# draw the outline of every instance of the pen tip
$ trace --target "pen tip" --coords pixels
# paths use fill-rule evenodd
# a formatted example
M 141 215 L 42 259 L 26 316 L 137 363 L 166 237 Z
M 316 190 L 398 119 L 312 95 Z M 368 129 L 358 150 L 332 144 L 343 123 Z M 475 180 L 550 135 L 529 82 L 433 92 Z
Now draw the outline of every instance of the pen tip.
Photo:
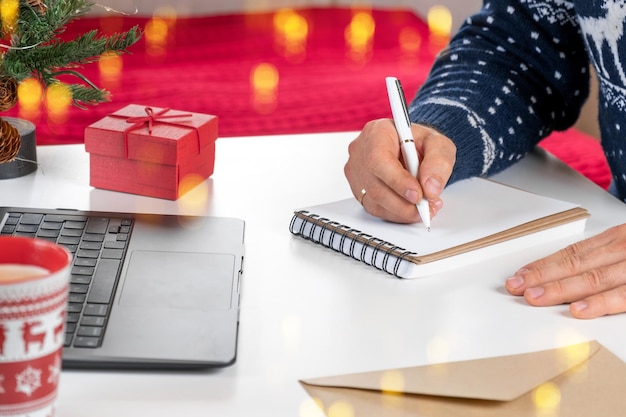
M 427 231 L 430 232 L 431 230 L 431 228 L 429 227 L 427 227 Z

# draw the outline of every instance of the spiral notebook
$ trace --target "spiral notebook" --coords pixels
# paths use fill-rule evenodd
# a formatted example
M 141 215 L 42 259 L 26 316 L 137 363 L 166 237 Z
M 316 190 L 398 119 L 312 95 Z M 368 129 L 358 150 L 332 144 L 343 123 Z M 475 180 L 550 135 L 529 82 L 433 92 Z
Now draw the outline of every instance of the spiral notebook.
M 433 218 L 430 233 L 420 223 L 407 225 L 391 223 L 369 215 L 354 198 L 303 208 L 295 211 L 290 223 L 290 230 L 293 234 L 344 254 L 400 278 L 417 278 L 442 272 L 530 246 L 534 244 L 583 232 L 589 214 L 586 209 L 572 203 L 531 193 L 483 178 L 473 178 L 452 184 L 443 193 L 444 208 Z

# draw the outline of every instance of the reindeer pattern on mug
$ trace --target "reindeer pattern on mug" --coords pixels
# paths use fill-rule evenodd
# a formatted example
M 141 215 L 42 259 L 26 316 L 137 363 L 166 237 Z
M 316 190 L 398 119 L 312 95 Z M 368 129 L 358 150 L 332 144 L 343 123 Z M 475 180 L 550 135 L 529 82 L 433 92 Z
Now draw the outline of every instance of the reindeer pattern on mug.
M 45 286 L 3 285 L 0 295 L 0 416 L 5 415 L 31 417 L 54 417 L 54 402 L 61 369 L 61 358 L 64 335 L 65 317 L 65 308 L 67 300 L 67 283 L 62 280 L 52 280 Z

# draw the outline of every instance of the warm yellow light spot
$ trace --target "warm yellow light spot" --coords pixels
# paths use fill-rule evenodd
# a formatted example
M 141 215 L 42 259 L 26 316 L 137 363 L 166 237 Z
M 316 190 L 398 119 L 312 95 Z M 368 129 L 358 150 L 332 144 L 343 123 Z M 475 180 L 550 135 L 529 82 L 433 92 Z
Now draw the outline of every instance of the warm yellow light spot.
M 2 24 L 2 30 L 5 32 L 12 32 L 16 28 L 18 20 L 19 10 L 19 0 L 0 0 L 0 17 Z
M 61 83 L 54 83 L 46 88 L 46 105 L 49 111 L 56 113 L 66 111 L 72 103 L 72 94 L 70 89 L 68 85 Z
M 558 360 L 562 363 L 569 369 L 568 373 L 569 377 L 576 381 L 583 382 L 588 376 L 588 362 L 586 361 L 591 353 L 591 344 L 588 342 L 580 342 L 586 338 L 576 330 L 571 328 L 561 330 L 557 335 L 557 344 L 565 346 L 558 350 Z M 576 364 L 581 364 L 578 366 L 573 366 Z
M 195 174 L 190 174 L 185 176 L 180 180 L 179 187 L 179 195 L 178 204 L 185 212 L 196 213 L 200 213 L 204 212 L 209 200 L 209 187 L 202 176 Z
M 298 13 L 290 9 L 283 9 L 276 13 L 274 19 L 274 26 L 276 31 L 284 35 L 288 39 L 292 41 L 302 41 L 306 39 L 308 35 L 308 24 L 306 19 Z
M 267 63 L 262 63 L 252 68 L 250 76 L 250 81 L 253 92 L 253 103 L 257 112 L 266 114 L 272 112 L 276 106 L 277 96 L 277 90 L 279 83 L 279 74 L 277 69 L 274 65 Z
M 166 52 L 166 46 L 169 34 L 169 25 L 167 20 L 160 17 L 155 16 L 146 23 L 144 34 L 146 41 L 146 51 L 148 60 L 158 60 L 164 56 Z
M 381 391 L 388 393 L 398 393 L 403 392 L 405 385 L 405 380 L 404 376 L 400 371 L 396 370 L 391 370 L 383 373 L 380 380 Z
M 428 10 L 427 16 L 427 20 L 429 29 L 432 34 L 438 37 L 449 37 L 451 33 L 452 27 L 452 16 L 450 10 L 446 7 L 442 5 L 435 5 Z
M 578 363 L 585 360 L 589 357 L 590 351 L 590 343 L 579 343 L 577 344 L 570 345 L 561 349 L 564 355 L 567 362 L 571 364 Z
M 45 102 L 49 121 L 55 123 L 62 123 L 66 121 L 68 116 L 70 106 L 72 105 L 72 94 L 68 85 L 61 83 L 54 83 L 46 88 L 45 95 Z
M 123 61 L 121 57 L 117 54 L 113 52 L 106 52 L 101 55 L 98 64 L 101 76 L 108 78 L 116 78 L 120 76 L 122 69 L 123 65 Z
M 145 36 L 147 44 L 162 44 L 166 42 L 168 34 L 168 26 L 167 22 L 163 19 L 158 17 L 154 17 L 146 23 L 145 30 Z
M 278 50 L 288 59 L 292 62 L 298 62 L 303 60 L 306 49 L 306 43 L 308 35 L 309 27 L 308 23 L 305 17 L 290 8 L 285 8 L 276 12 L 273 17 L 273 21 L 276 45 Z
M 354 407 L 349 403 L 345 401 L 336 401 L 329 406 L 327 413 L 328 417 L 354 417 L 355 415 Z
M 306 399 L 302 402 L 299 408 L 299 417 L 318 417 L 323 415 L 322 411 L 323 409 L 323 405 L 322 400 L 316 397 Z
M 279 81 L 279 76 L 277 68 L 273 65 L 268 63 L 263 63 L 258 65 L 254 68 L 252 72 L 251 79 L 254 90 L 265 91 L 272 91 L 276 89 L 278 85 Z
M 345 39 L 350 49 L 364 49 L 371 41 L 375 32 L 375 23 L 370 13 L 366 12 L 356 12 L 352 18 L 344 33 Z
M 427 354 L 429 361 L 435 363 L 444 362 L 448 359 L 450 347 L 448 341 L 440 336 L 436 336 L 427 344 Z
M 548 382 L 541 385 L 534 390 L 532 394 L 532 400 L 539 415 L 550 416 L 555 414 L 559 407 L 561 400 L 561 395 L 559 387 L 555 383 Z
M 19 84 L 17 92 L 18 96 L 18 102 L 21 107 L 28 109 L 33 109 L 39 107 L 42 99 L 43 89 L 39 81 L 33 78 L 29 78 L 24 80 Z
M 399 43 L 403 51 L 413 54 L 417 52 L 421 46 L 422 40 L 420 33 L 416 29 L 409 27 L 405 27 L 400 31 L 399 38 Z

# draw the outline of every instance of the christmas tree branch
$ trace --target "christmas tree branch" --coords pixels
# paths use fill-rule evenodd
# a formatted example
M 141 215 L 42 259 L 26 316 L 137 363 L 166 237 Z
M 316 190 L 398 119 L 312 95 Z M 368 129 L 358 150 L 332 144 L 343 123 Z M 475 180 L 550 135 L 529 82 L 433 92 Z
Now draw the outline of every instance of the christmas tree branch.
M 47 75 L 65 68 L 75 68 L 90 63 L 98 61 L 104 52 L 114 52 L 121 53 L 138 40 L 140 36 L 138 27 L 134 27 L 124 34 L 115 34 L 108 37 L 97 37 L 97 30 L 92 30 L 70 41 L 55 41 L 35 48 L 20 50 L 11 50 L 6 53 L 2 64 L 4 72 L 20 81 L 28 77 L 34 72 L 39 73 L 46 82 Z
M 127 49 L 139 40 L 142 34 L 140 29 L 136 26 L 123 33 L 118 33 L 108 36 L 98 36 L 97 29 L 87 32 L 71 40 L 63 40 L 58 38 L 69 22 L 86 14 L 96 3 L 89 0 L 19 0 L 19 15 L 16 23 L 0 24 L 0 38 L 10 38 L 11 47 L 4 51 L 0 51 L 0 86 L 12 86 L 16 88 L 0 88 L 0 111 L 6 110 L 14 106 L 17 100 L 17 84 L 28 78 L 37 78 L 45 89 L 57 83 L 67 86 L 72 96 L 73 104 L 81 108 L 108 100 L 109 92 L 99 88 L 76 70 L 86 64 L 99 61 L 105 53 L 127 54 Z M 71 75 L 81 80 L 83 83 L 71 84 L 62 83 L 56 78 L 61 75 Z
M 20 4 L 20 17 L 18 24 L 17 32 L 11 36 L 15 47 L 25 47 L 36 44 L 48 42 L 65 30 L 65 26 L 71 21 L 84 15 L 95 3 L 85 0 L 47 0 L 46 13 L 40 13 L 27 3 Z
M 79 108 L 86 109 L 86 105 L 94 105 L 102 102 L 109 101 L 109 93 L 105 90 L 97 88 L 88 87 L 83 85 L 75 84 L 68 85 L 72 96 L 73 104 Z

